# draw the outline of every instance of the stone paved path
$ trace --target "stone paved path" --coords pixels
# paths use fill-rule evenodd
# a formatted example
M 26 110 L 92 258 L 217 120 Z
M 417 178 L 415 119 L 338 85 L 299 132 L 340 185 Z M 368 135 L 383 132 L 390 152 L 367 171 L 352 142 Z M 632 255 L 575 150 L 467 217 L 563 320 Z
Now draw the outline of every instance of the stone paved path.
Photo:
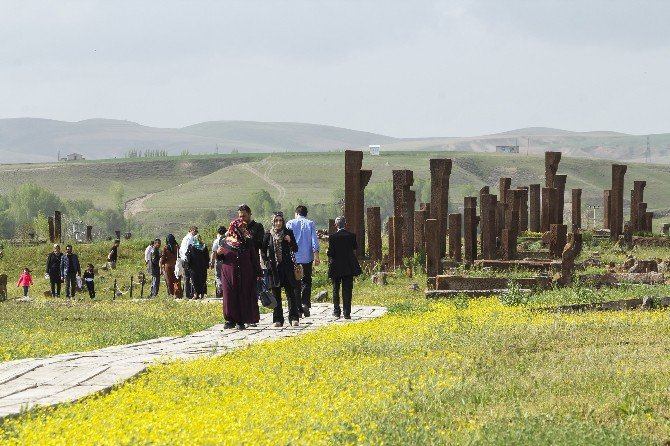
M 121 346 L 114 346 L 88 352 L 68 353 L 40 359 L 24 359 L 0 363 L 0 417 L 16 414 L 22 410 L 37 405 L 45 406 L 73 401 L 120 383 L 140 373 L 157 359 L 186 358 L 204 354 L 220 354 L 230 349 L 254 342 L 289 337 L 330 324 L 339 324 L 371 319 L 383 315 L 386 311 L 385 307 L 352 306 L 352 320 L 336 319 L 331 315 L 332 305 L 314 304 L 309 318 L 302 319 L 299 327 L 272 328 L 272 314 L 261 315 L 261 320 L 257 327 L 250 327 L 245 330 L 226 330 L 219 324 L 200 332 L 181 337 L 164 337 Z

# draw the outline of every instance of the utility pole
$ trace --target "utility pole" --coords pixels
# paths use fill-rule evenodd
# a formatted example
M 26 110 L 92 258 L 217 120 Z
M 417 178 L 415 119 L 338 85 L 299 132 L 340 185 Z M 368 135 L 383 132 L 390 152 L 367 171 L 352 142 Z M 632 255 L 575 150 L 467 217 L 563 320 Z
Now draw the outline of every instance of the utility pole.
M 645 162 L 648 163 L 650 162 L 651 155 L 650 157 L 650 144 L 649 135 L 647 135 L 646 139 L 646 143 Z
M 587 205 L 587 208 L 593 210 L 593 222 L 592 229 L 595 229 L 596 225 L 596 210 L 600 208 L 600 206 L 596 205 Z
M 527 139 L 527 156 L 529 156 L 530 139 L 528 136 Z

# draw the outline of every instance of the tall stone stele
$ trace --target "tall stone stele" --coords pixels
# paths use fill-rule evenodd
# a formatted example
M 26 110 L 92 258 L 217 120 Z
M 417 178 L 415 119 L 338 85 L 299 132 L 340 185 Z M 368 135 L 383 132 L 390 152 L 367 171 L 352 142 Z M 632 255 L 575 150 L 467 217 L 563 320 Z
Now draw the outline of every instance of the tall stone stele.
M 448 222 L 448 207 L 449 185 L 450 177 L 452 166 L 452 160 L 440 158 L 438 159 L 430 159 L 431 186 L 430 219 L 435 219 L 438 223 L 438 228 L 437 232 L 432 233 L 431 236 L 436 236 L 439 244 L 441 257 L 446 254 L 446 238 Z
M 617 164 L 612 164 L 612 188 L 610 194 L 609 221 L 610 225 L 610 236 L 612 241 L 617 241 L 619 237 L 622 233 L 624 220 L 623 215 L 624 181 L 624 177 L 627 169 L 627 165 Z
M 345 150 L 345 201 L 344 214 L 347 224 L 348 231 L 355 233 L 359 249 L 357 251 L 357 257 L 363 258 L 365 250 L 365 239 L 364 190 L 368 183 L 372 174 L 372 170 L 362 170 L 363 151 L 359 151 Z
M 367 210 L 367 230 L 368 252 L 368 258 L 374 262 L 380 262 L 382 259 L 382 249 L 381 226 L 381 215 L 379 207 L 369 207 Z

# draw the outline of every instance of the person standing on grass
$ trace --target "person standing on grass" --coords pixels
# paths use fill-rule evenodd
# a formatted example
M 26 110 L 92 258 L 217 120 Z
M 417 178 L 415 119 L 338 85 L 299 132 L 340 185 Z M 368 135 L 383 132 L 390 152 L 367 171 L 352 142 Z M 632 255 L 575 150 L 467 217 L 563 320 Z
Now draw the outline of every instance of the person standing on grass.
M 166 244 L 162 251 L 160 261 L 166 281 L 168 295 L 175 297 L 173 298 L 181 299 L 183 294 L 180 279 L 175 276 L 175 268 L 178 256 L 179 247 L 173 234 L 168 234 L 166 240 Z
M 262 278 L 262 272 L 258 255 L 258 249 L 242 218 L 237 218 L 231 222 L 227 235 L 223 240 L 217 251 L 221 260 L 221 273 L 223 300 L 223 312 L 225 321 L 224 328 L 228 329 L 232 328 L 245 329 L 245 324 L 257 324 L 260 318 L 256 292 L 256 282 Z
M 60 297 L 62 279 L 60 270 L 62 253 L 59 244 L 53 244 L 53 250 L 48 257 L 46 267 L 46 274 L 48 274 L 51 288 L 51 297 Z
M 300 310 L 299 295 L 298 291 L 300 284 L 295 278 L 294 265 L 292 257 L 293 253 L 298 252 L 299 248 L 292 230 L 285 227 L 285 221 L 282 212 L 274 212 L 272 218 L 270 229 L 266 232 L 261 250 L 261 256 L 267 267 L 268 287 L 272 289 L 277 303 L 273 313 L 273 322 L 275 327 L 281 327 L 284 322 L 283 311 L 281 301 L 281 288 L 285 290 L 289 312 L 289 325 L 294 326 L 299 326 Z
M 29 287 L 33 285 L 33 281 L 30 272 L 29 267 L 28 269 L 27 267 L 23 269 L 23 272 L 18 281 L 17 286 L 17 287 L 22 286 L 23 288 L 24 293 L 24 297 L 28 297 L 28 293 Z
M 89 293 L 89 297 L 94 300 L 95 296 L 94 275 L 94 265 L 89 263 L 84 273 L 83 278 L 85 284 Z
M 66 245 L 66 253 L 61 258 L 60 270 L 61 278 L 65 283 L 66 293 L 66 298 L 75 297 L 77 283 L 76 282 L 76 278 L 81 275 L 80 263 L 77 255 L 73 253 L 72 245 Z
M 148 246 L 146 247 L 144 255 L 144 259 L 146 267 L 146 272 L 150 274 L 150 266 L 151 254 L 153 250 L 154 246 L 154 240 L 151 240 Z
M 207 272 L 209 264 L 209 255 L 207 247 L 203 243 L 201 236 L 197 234 L 188 248 L 186 256 L 187 262 L 189 265 L 194 299 L 202 299 L 205 295 L 207 291 L 206 281 L 207 279 Z
M 107 259 L 111 269 L 116 269 L 116 265 L 118 257 L 118 248 L 120 244 L 120 240 L 116 239 L 114 242 L 112 247 L 108 255 Z
M 336 217 L 335 224 L 337 228 L 337 232 L 329 236 L 329 246 L 327 251 L 327 255 L 329 260 L 329 270 L 328 274 L 333 283 L 333 316 L 340 317 L 342 313 L 340 306 L 340 284 L 342 287 L 342 308 L 345 319 L 351 319 L 351 308 L 353 284 L 353 277 L 361 274 L 361 269 L 355 254 L 357 248 L 356 235 L 345 230 L 346 222 L 344 216 Z
M 150 297 L 158 296 L 160 286 L 161 274 L 160 262 L 161 254 L 160 250 L 161 244 L 161 240 L 157 238 L 154 241 L 153 245 L 153 249 L 151 253 L 150 263 L 151 275 L 151 290 Z
M 221 286 L 221 273 L 220 269 L 221 265 L 221 261 L 217 252 L 219 247 L 222 243 L 225 236 L 226 230 L 225 226 L 220 226 L 217 231 L 217 236 L 213 242 L 212 246 L 210 264 L 209 263 L 210 268 L 214 269 L 215 273 L 215 293 L 216 297 L 222 297 Z
M 190 226 L 189 231 L 183 239 L 181 243 L 179 251 L 179 255 L 182 259 L 186 259 L 186 255 L 189 247 L 192 244 L 195 237 L 198 233 L 198 228 L 195 226 Z M 193 292 L 191 280 L 191 270 L 190 265 L 185 265 L 184 270 L 184 288 L 185 294 L 187 298 L 193 298 Z
M 302 265 L 303 269 L 303 277 L 299 286 L 296 290 L 299 300 L 300 309 L 304 316 L 310 316 L 311 300 L 312 278 L 313 266 L 317 266 L 320 264 L 319 251 L 319 244 L 314 222 L 306 218 L 307 216 L 307 207 L 303 205 L 298 205 L 295 210 L 295 218 L 286 223 L 286 228 L 292 230 L 298 246 L 298 250 L 295 256 L 296 263 Z

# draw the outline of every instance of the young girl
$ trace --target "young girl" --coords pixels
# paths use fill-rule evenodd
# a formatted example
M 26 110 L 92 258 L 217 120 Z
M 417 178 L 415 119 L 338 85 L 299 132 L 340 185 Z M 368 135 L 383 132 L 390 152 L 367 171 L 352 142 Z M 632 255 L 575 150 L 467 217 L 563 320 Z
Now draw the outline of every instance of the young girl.
M 28 291 L 30 286 L 33 285 L 33 281 L 28 268 L 24 268 L 23 271 L 22 275 L 21 275 L 17 284 L 17 287 L 22 286 L 23 286 L 24 292 L 24 297 L 28 297 Z
M 94 265 L 89 263 L 84 273 L 83 277 L 91 299 L 95 298 L 94 279 Z

